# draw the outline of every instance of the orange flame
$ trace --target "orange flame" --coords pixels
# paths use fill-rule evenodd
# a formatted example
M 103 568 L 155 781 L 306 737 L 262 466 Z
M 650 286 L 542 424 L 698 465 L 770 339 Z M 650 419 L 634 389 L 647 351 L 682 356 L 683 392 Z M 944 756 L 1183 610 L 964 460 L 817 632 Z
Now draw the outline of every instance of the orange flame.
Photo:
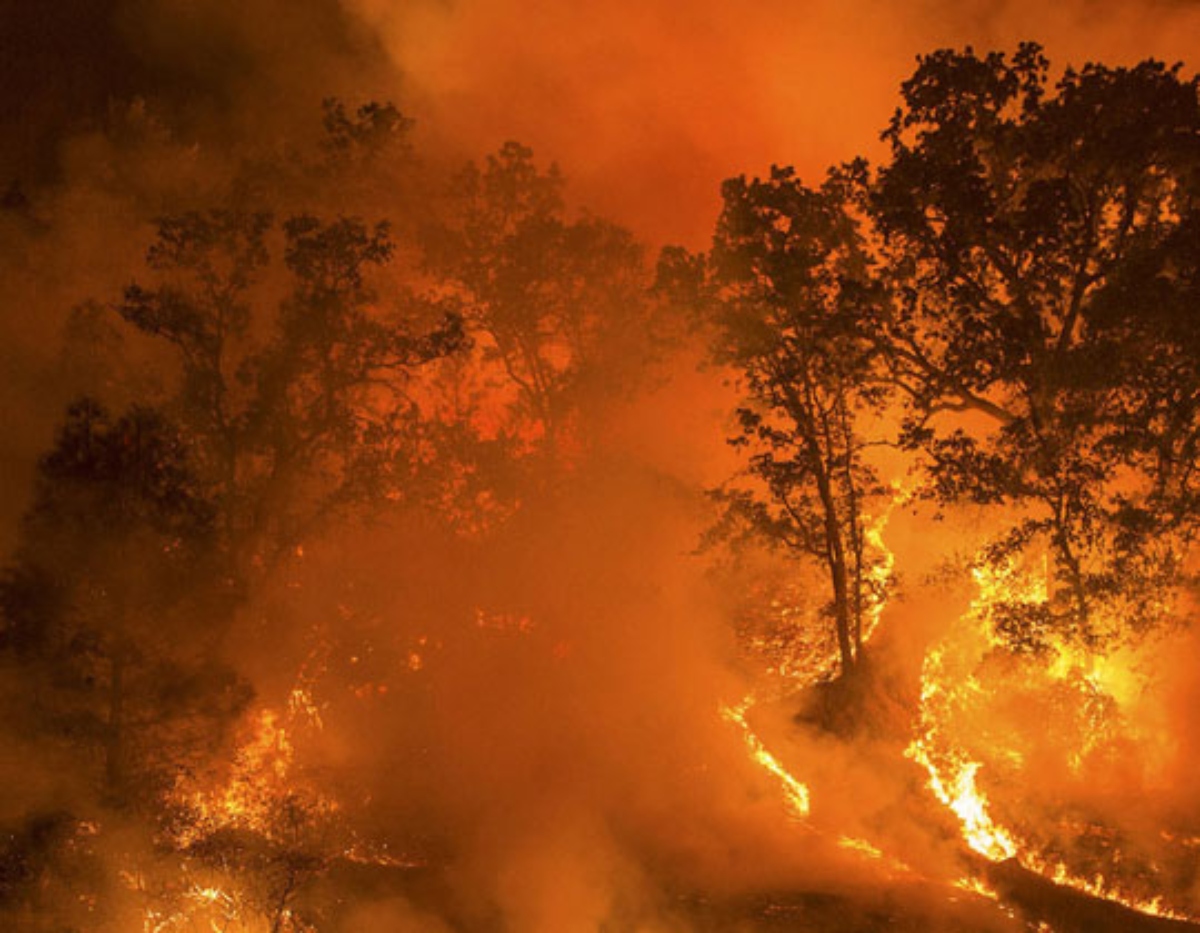
M 970 608 L 947 637 L 928 652 L 923 665 L 918 731 L 904 754 L 925 768 L 931 793 L 957 817 L 962 838 L 972 850 L 994 862 L 1015 859 L 1023 867 L 1057 884 L 1154 916 L 1196 922 L 1194 918 L 1165 906 L 1161 898 L 1145 899 L 1133 897 L 1099 874 L 1090 879 L 1072 872 L 1062 860 L 1046 858 L 1010 828 L 998 824 L 991 814 L 987 795 L 977 786 L 976 779 L 983 766 L 952 738 L 949 725 L 967 698 L 984 691 L 971 672 L 986 653 L 1000 646 L 986 621 L 986 609 L 997 599 L 1046 600 L 1045 577 L 1023 574 L 1013 565 L 996 568 L 979 567 L 973 574 L 979 591 Z M 1130 671 L 1120 668 L 1111 657 L 1101 658 L 1060 643 L 1046 673 L 1049 677 L 1119 698 L 1135 690 Z M 1080 767 L 1088 748 L 1072 756 L 1071 767 Z M 973 887 L 979 883 L 972 879 L 965 882 Z
M 785 805 L 792 818 L 801 822 L 809 816 L 811 808 L 810 793 L 808 787 L 792 775 L 766 747 L 749 725 L 745 716 L 756 701 L 751 694 L 736 706 L 722 706 L 721 713 L 723 719 L 738 726 L 751 757 L 754 761 L 778 779 L 784 794 Z

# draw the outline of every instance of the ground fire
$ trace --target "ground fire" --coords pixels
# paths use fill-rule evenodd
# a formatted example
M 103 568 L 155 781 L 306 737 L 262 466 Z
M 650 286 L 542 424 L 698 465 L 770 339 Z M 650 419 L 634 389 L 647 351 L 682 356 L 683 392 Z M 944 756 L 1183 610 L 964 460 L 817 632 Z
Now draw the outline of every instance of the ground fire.
M 38 933 L 711 933 L 787 930 L 1087 933 L 1200 930 L 1200 635 L 1196 623 L 1200 477 L 1200 87 L 1190 56 L 1200 13 L 1184 4 L 944 5 L 822 4 L 733 10 L 716 3 L 515 6 L 502 0 L 195 3 L 108 0 L 0 11 L 0 250 L 5 492 L 0 501 L 0 929 Z

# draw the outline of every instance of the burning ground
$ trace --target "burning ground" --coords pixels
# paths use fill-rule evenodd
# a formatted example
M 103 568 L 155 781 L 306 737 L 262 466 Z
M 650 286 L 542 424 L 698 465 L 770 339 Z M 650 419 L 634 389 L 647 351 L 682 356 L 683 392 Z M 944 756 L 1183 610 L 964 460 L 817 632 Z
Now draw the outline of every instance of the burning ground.
M 1197 23 L 1187 5 L 1148 3 L 1137 13 L 1073 3 L 1038 24 L 1027 8 L 816 6 L 730 24 L 727 11 L 702 3 L 685 29 L 658 4 L 516 14 L 506 4 L 248 3 L 239 8 L 119 0 L 4 13 L 3 171 L 5 564 L 0 599 L 0 920 L 28 931 L 315 931 L 1185 930 L 1200 926 L 1194 606 L 1200 427 L 1200 103 L 1190 70 L 1161 64 Z M 1051 38 L 1054 64 L 1025 34 Z

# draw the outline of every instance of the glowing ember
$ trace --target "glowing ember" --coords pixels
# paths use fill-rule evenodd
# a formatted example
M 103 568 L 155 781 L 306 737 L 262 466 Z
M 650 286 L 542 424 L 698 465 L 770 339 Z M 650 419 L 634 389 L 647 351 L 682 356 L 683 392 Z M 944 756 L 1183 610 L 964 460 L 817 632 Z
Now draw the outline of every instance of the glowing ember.
M 954 887 L 992 900 L 999 900 L 999 895 L 993 888 L 977 877 L 972 876 L 959 879 L 954 882 Z
M 883 859 L 883 852 L 878 848 L 869 842 L 859 838 L 842 835 L 838 840 L 839 847 L 857 852 L 873 859 Z

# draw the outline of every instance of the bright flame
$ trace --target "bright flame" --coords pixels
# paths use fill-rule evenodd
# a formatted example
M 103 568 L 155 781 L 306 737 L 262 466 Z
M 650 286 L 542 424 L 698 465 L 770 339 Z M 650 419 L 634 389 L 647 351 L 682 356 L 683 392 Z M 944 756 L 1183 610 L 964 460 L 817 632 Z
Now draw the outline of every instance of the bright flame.
M 954 887 L 995 901 L 999 901 L 999 896 L 995 889 L 982 880 L 974 876 L 959 879 L 954 882 Z
M 270 835 L 271 809 L 275 803 L 276 791 L 282 792 L 288 784 L 294 758 L 294 747 L 279 715 L 274 710 L 266 709 L 260 712 L 250 737 L 236 754 L 232 770 L 224 784 L 214 790 L 196 790 L 181 793 L 182 802 L 194 811 L 196 818 L 182 827 L 175 842 L 184 850 L 218 828 L 246 829 Z
M 739 705 L 722 707 L 721 714 L 723 719 L 737 725 L 742 732 L 743 740 L 753 760 L 777 778 L 783 790 L 785 801 L 789 814 L 796 820 L 804 820 L 809 816 L 811 808 L 809 788 L 793 776 L 765 746 L 748 724 L 746 715 L 755 702 L 753 696 L 747 696 Z
M 1132 897 L 1100 875 L 1089 878 L 1073 873 L 1063 861 L 1044 857 L 1011 829 L 997 823 L 990 813 L 988 796 L 977 786 L 977 777 L 983 766 L 950 736 L 950 726 L 969 703 L 986 692 L 973 674 L 985 655 L 1001 646 L 987 621 L 989 607 L 1001 600 L 1036 604 L 1047 599 L 1045 575 L 1024 574 L 1013 564 L 995 568 L 980 566 L 973 574 L 979 591 L 971 606 L 954 630 L 928 652 L 923 665 L 918 731 L 904 754 L 925 768 L 930 790 L 958 819 L 963 840 L 974 851 L 994 862 L 1015 859 L 1021 866 L 1058 884 L 1151 915 L 1183 920 L 1196 920 L 1164 906 L 1160 897 L 1149 900 Z M 1133 700 L 1142 689 L 1127 660 L 1116 655 L 1099 656 L 1063 642 L 1051 645 L 1054 654 L 1045 665 L 1045 674 L 1052 681 L 1101 694 L 1118 703 Z M 1095 730 L 1088 730 L 1068 764 L 1074 770 L 1079 770 L 1098 739 Z M 980 882 L 969 878 L 963 885 L 975 888 Z M 1007 756 L 1020 764 L 1020 755 L 1013 753 Z
M 862 854 L 872 859 L 882 859 L 884 856 L 882 851 L 877 847 L 868 841 L 860 838 L 843 835 L 838 838 L 839 847 Z
M 974 851 L 996 862 L 1015 856 L 1018 847 L 1011 835 L 993 821 L 988 812 L 988 799 L 976 786 L 976 775 L 982 765 L 969 759 L 964 752 L 949 745 L 941 727 L 942 717 L 954 710 L 954 698 L 950 695 L 952 679 L 945 672 L 945 646 L 938 646 L 927 655 L 923 667 L 919 733 L 906 750 L 905 755 L 927 769 L 930 788 L 939 801 L 953 811 L 959 819 L 964 840 Z

